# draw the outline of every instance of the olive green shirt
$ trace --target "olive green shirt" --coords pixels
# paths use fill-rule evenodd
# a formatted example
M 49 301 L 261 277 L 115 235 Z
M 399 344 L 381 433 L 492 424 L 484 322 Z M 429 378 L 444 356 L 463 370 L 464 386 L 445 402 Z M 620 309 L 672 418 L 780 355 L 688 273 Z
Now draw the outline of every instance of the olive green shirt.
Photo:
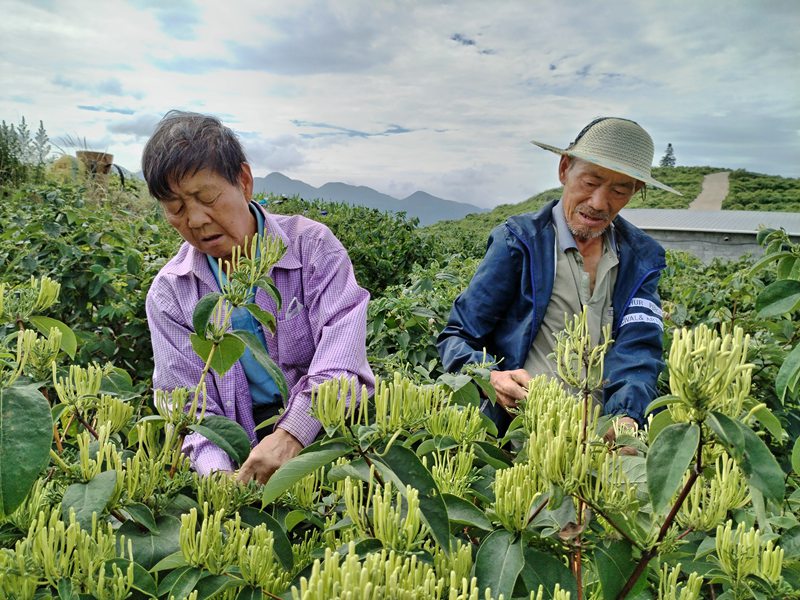
M 554 356 L 555 344 L 554 335 L 564 329 L 566 316 L 570 318 L 581 313 L 584 305 L 587 309 L 588 327 L 593 344 L 600 343 L 602 326 L 613 323 L 612 295 L 616 281 L 619 260 L 615 248 L 613 224 L 603 233 L 603 251 L 597 266 L 594 290 L 591 290 L 590 274 L 584 271 L 583 258 L 567 225 L 561 201 L 552 208 L 555 231 L 556 263 L 553 291 L 542 323 L 530 349 L 523 368 L 532 376 L 546 374 L 558 379 Z

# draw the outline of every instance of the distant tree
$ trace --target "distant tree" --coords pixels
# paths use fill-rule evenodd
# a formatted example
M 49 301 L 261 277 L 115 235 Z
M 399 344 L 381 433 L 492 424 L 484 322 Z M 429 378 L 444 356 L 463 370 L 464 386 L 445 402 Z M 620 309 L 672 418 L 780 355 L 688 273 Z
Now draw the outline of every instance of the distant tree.
M 676 161 L 673 148 L 671 143 L 668 143 L 665 154 L 661 159 L 659 165 L 662 167 L 673 167 L 676 165 Z

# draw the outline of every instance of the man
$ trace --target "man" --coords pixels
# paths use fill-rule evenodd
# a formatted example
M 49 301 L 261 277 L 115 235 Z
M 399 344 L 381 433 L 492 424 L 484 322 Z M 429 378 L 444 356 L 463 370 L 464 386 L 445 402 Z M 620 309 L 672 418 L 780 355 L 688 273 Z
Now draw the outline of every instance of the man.
M 654 149 L 652 139 L 636 122 L 618 118 L 600 118 L 588 124 L 565 150 L 535 141 L 538 146 L 561 155 L 558 172 L 563 188 L 562 197 L 534 214 L 515 216 L 492 231 L 485 256 L 466 290 L 457 298 L 437 345 L 445 368 L 454 372 L 465 364 L 483 361 L 484 348 L 498 364 L 491 374 L 491 383 L 496 392 L 497 405 L 484 408 L 503 432 L 510 421 L 509 413 L 526 394 L 530 378 L 543 373 L 558 377 L 550 354 L 555 348 L 554 334 L 564 329 L 565 317 L 579 314 L 586 306 L 593 342 L 598 343 L 602 326 L 611 323 L 614 342 L 605 358 L 605 384 L 602 400 L 605 414 L 620 415 L 629 426 L 643 423 L 645 406 L 656 396 L 656 381 L 662 366 L 662 315 L 657 289 L 660 272 L 665 267 L 664 250 L 654 240 L 617 215 L 636 192 L 649 185 L 679 194 L 679 192 L 653 179 L 650 170 Z
M 369 294 L 357 285 L 347 251 L 326 226 L 301 216 L 270 215 L 252 200 L 253 175 L 236 135 L 213 116 L 171 110 L 161 121 L 145 147 L 141 164 L 151 194 L 160 202 L 167 220 L 185 240 L 178 252 L 158 273 L 147 295 L 146 307 L 154 354 L 154 388 L 196 387 L 204 364 L 191 347 L 192 315 L 196 304 L 204 295 L 221 289 L 217 260 L 231 258 L 232 248 L 257 235 L 278 236 L 287 250 L 270 272 L 283 300 L 280 311 L 267 291 L 255 289 L 254 302 L 277 318 L 276 334 L 265 333 L 245 308 L 233 315 L 234 327 L 254 332 L 286 377 L 290 397 L 282 399 L 275 382 L 247 351 L 223 378 L 212 371 L 207 382 L 207 414 L 222 415 L 241 424 L 249 435 L 253 449 L 239 471 L 239 480 L 265 482 L 274 471 L 314 440 L 322 425 L 309 415 L 311 387 L 331 378 L 354 377 L 371 389 L 375 381 L 366 359 L 366 316 Z M 197 433 L 187 437 L 184 448 L 197 472 L 233 471 L 233 463 L 224 451 Z M 255 425 L 278 412 L 285 404 L 285 409 L 271 434 L 256 436 Z

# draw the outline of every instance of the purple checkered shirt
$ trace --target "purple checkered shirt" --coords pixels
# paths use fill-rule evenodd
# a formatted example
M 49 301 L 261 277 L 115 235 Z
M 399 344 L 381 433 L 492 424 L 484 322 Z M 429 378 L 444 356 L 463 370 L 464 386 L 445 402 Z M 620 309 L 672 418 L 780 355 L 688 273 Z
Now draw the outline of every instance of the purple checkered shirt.
M 311 387 L 333 378 L 354 376 L 372 392 L 374 377 L 366 358 L 366 318 L 369 293 L 356 283 L 351 263 L 344 247 L 326 226 L 301 216 L 286 216 L 264 213 L 266 235 L 278 235 L 288 249 L 270 273 L 281 295 L 283 308 L 278 312 L 272 299 L 262 288 L 256 291 L 255 302 L 277 317 L 276 335 L 265 332 L 268 352 L 286 376 L 289 393 L 285 411 L 276 425 L 292 434 L 305 446 L 312 442 L 321 429 L 320 423 L 309 414 Z M 169 390 L 179 387 L 195 388 L 204 365 L 191 347 L 192 313 L 200 297 L 219 289 L 205 255 L 185 242 L 176 255 L 159 271 L 147 295 L 146 308 L 152 341 L 155 365 L 153 384 L 155 388 Z M 238 361 L 223 378 L 211 371 L 207 379 L 207 414 L 221 415 L 236 421 L 246 430 L 254 447 L 257 441 L 250 392 L 243 368 Z M 197 473 L 206 474 L 216 470 L 233 470 L 234 464 L 223 450 L 197 433 L 186 437 L 184 449 Z M 287 320 L 285 313 L 291 303 L 294 307 Z

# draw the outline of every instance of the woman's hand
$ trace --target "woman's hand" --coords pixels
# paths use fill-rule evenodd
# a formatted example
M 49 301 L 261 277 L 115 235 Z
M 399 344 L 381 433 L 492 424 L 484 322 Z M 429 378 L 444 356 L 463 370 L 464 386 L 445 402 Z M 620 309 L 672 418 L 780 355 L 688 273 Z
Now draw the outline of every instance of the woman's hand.
M 275 471 L 281 466 L 299 453 L 303 446 L 294 436 L 284 429 L 277 428 L 274 432 L 264 437 L 258 445 L 252 449 L 247 459 L 240 468 L 237 480 L 246 483 L 254 479 L 262 484 L 266 483 Z

